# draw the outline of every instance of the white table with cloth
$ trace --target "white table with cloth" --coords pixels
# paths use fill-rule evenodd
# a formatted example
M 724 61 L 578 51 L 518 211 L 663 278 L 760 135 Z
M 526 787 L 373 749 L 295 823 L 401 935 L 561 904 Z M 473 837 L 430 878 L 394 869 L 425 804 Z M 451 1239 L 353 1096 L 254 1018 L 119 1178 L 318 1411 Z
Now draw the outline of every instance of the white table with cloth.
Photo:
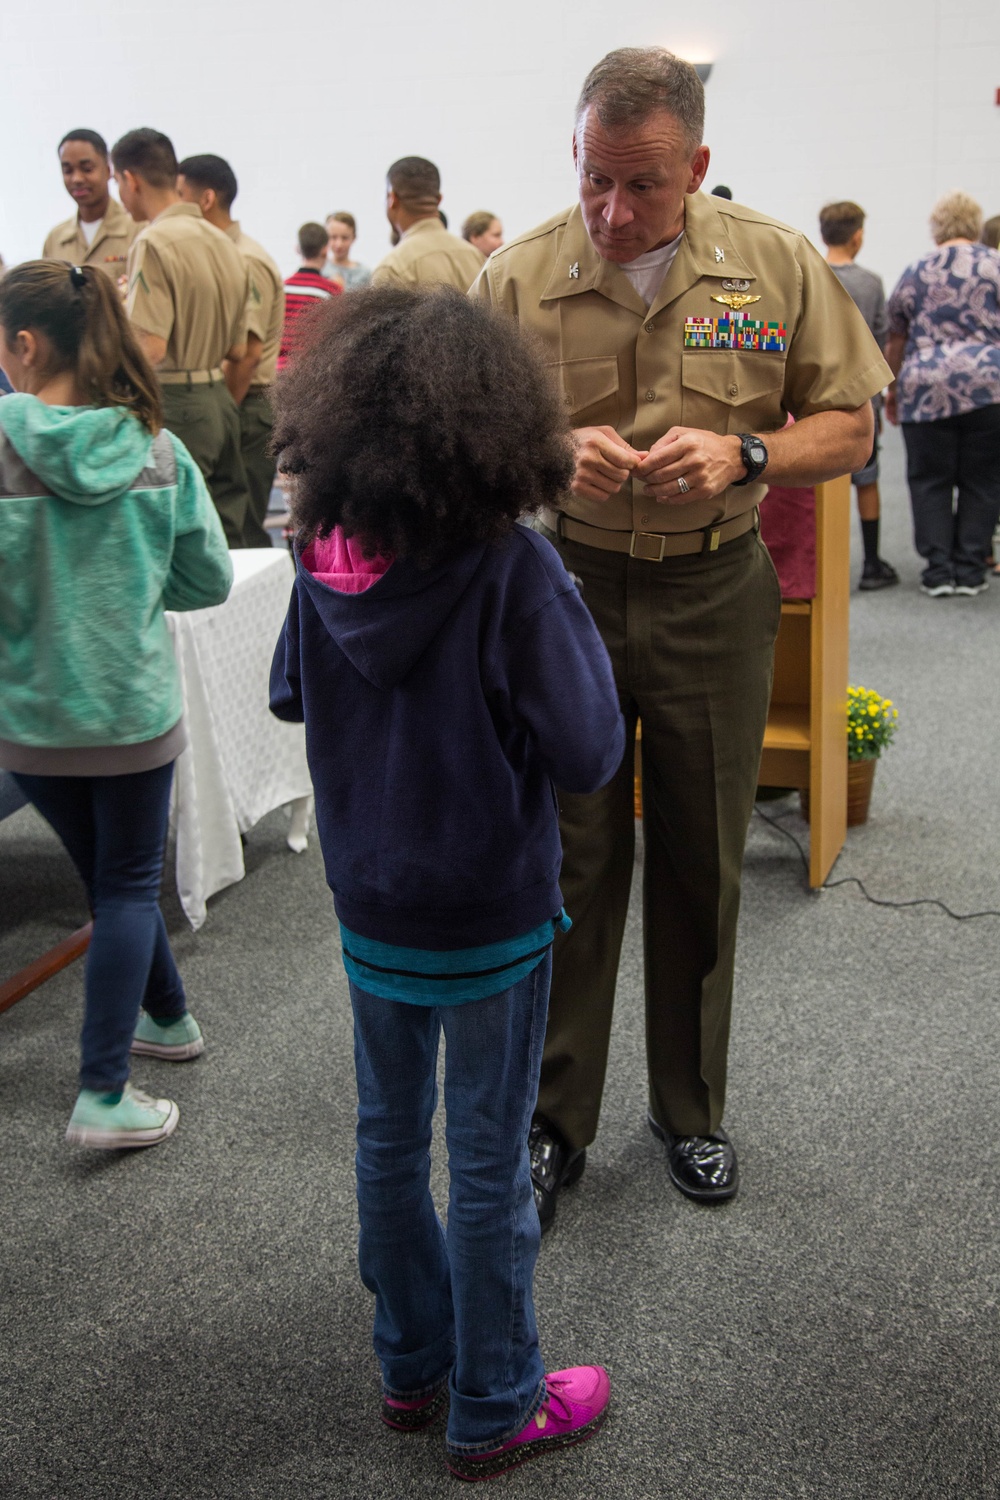
M 270 664 L 287 609 L 294 573 L 291 557 L 283 548 L 231 551 L 235 582 L 223 605 L 187 612 L 166 612 L 181 676 L 188 745 L 176 762 L 171 821 L 176 834 L 176 881 L 181 904 L 193 928 L 199 929 L 207 918 L 207 898 L 245 876 L 242 836 L 274 808 L 291 805 L 288 845 L 298 852 L 305 848 L 312 802 L 303 726 L 278 721 L 268 709 Z

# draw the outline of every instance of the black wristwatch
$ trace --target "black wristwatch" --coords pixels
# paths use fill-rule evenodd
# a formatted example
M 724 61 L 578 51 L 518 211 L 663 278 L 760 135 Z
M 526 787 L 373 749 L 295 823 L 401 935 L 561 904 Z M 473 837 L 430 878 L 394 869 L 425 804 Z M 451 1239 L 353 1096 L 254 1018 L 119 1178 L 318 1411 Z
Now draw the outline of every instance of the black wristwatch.
M 747 471 L 745 477 L 734 482 L 734 487 L 744 486 L 759 479 L 767 467 L 768 453 L 765 445 L 759 436 L 748 434 L 738 434 L 741 441 L 741 460 Z

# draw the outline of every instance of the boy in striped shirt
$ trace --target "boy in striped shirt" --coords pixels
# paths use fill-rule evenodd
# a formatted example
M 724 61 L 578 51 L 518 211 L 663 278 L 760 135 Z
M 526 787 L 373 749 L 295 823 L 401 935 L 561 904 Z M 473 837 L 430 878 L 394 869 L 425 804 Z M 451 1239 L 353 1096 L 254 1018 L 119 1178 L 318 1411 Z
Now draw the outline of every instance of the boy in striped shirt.
M 279 372 L 284 369 L 301 333 L 299 320 L 331 297 L 344 294 L 342 284 L 323 276 L 328 250 L 328 235 L 323 225 L 309 221 L 298 230 L 298 248 L 301 261 L 300 268 L 284 282 L 286 296 L 283 334 L 277 364 Z

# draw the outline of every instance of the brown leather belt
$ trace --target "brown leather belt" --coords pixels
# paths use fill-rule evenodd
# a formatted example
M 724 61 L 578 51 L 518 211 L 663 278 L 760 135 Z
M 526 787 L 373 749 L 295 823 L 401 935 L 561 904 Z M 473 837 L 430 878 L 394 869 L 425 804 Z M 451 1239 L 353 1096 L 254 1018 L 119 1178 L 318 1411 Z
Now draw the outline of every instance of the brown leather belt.
M 614 530 L 592 526 L 544 506 L 539 513 L 542 522 L 560 537 L 600 549 L 625 554 L 635 559 L 658 562 L 666 557 L 714 552 L 722 545 L 743 535 L 752 529 L 759 530 L 759 513 L 756 507 L 728 521 L 696 531 L 667 534 Z
M 174 385 L 181 384 L 190 386 L 220 383 L 224 378 L 223 372 L 220 367 L 208 370 L 176 371 L 157 371 L 160 383 L 164 385 Z

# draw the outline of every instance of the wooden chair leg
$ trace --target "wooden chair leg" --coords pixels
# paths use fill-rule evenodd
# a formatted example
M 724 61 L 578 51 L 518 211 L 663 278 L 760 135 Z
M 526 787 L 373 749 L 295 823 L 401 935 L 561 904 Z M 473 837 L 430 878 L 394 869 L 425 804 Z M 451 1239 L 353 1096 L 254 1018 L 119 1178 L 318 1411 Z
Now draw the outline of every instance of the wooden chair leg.
M 0 1013 L 4 1012 L 82 955 L 88 947 L 92 930 L 92 923 L 88 923 L 50 949 L 40 957 L 20 970 L 0 986 Z

